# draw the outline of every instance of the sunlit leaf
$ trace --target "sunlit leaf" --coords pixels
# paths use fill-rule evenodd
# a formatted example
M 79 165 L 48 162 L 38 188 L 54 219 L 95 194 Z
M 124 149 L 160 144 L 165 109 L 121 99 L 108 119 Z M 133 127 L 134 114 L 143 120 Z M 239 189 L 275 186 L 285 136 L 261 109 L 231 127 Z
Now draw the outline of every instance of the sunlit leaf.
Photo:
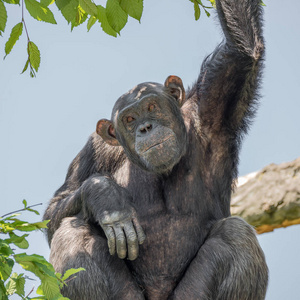
M 120 5 L 121 7 L 127 14 L 133 18 L 137 19 L 139 22 L 141 18 L 143 10 L 143 0 L 119 0 Z
M 19 295 L 20 296 L 24 296 L 25 292 L 24 290 L 25 284 L 25 279 L 23 274 L 21 274 L 13 273 L 10 278 L 7 284 L 6 285 L 7 292 L 10 296 L 11 295 L 15 293 Z
M 128 14 L 122 9 L 118 0 L 107 0 L 106 7 L 106 14 L 107 20 L 110 26 L 118 33 L 120 33 L 121 29 L 126 25 L 128 18 Z
M 215 0 L 209 0 L 213 7 L 216 8 L 216 5 Z
M 42 21 L 47 22 L 52 24 L 56 24 L 53 13 L 51 12 L 49 8 L 44 6 L 40 3 L 34 0 L 24 0 L 25 2 L 26 8 L 32 17 L 39 21 Z
M 5 45 L 5 57 L 10 53 L 13 47 L 19 38 L 22 33 L 23 27 L 23 23 L 21 22 L 19 23 L 13 27 L 9 38 Z

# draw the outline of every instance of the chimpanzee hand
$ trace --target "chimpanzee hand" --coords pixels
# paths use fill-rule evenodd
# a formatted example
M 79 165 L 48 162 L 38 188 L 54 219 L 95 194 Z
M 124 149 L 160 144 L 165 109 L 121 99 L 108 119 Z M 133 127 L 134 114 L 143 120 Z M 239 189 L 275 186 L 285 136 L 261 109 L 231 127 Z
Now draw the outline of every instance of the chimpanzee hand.
M 143 243 L 145 239 L 145 234 L 138 220 L 136 212 L 131 203 L 132 198 L 126 189 L 115 183 L 113 179 L 106 176 L 101 176 L 97 175 L 91 177 L 85 181 L 81 188 L 81 203 L 84 215 L 88 219 L 94 219 L 94 221 L 100 224 L 107 238 L 110 255 L 114 255 L 116 251 L 119 258 L 123 259 L 127 256 L 129 260 L 134 260 L 138 257 L 139 245 Z
M 121 210 L 109 212 L 105 211 L 100 219 L 100 224 L 107 238 L 110 255 L 114 255 L 116 251 L 119 258 L 124 259 L 127 255 L 129 260 L 134 260 L 138 257 L 139 249 L 139 244 L 143 243 L 145 239 L 145 235 L 143 230 L 137 218 L 135 209 L 129 205 Z

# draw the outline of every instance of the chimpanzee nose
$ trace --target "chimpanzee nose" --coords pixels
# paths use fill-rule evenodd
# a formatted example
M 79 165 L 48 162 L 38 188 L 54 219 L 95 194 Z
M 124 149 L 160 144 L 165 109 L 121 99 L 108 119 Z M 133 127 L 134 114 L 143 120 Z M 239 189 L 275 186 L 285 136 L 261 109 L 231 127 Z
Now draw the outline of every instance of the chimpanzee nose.
M 138 129 L 139 131 L 140 132 L 145 134 L 146 133 L 151 131 L 152 129 L 152 124 L 151 124 L 148 122 L 145 123 L 140 125 Z

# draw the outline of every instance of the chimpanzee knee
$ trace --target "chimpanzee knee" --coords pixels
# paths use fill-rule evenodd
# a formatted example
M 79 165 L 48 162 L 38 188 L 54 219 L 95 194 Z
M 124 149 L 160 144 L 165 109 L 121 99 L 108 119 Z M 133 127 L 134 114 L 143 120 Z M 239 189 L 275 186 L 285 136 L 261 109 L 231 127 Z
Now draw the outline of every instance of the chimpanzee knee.
M 268 270 L 263 253 L 259 245 L 253 228 L 240 218 L 236 217 L 229 217 L 218 221 L 214 224 L 205 242 L 200 248 L 196 256 L 190 264 L 183 277 L 169 299 L 176 300 L 186 299 L 193 300 L 263 300 L 265 297 L 268 279 Z
M 211 258 L 215 269 L 220 275 L 215 277 L 217 281 L 218 290 L 215 299 L 228 299 L 233 300 L 248 299 L 257 300 L 264 299 L 266 291 L 268 279 L 268 269 L 265 260 L 264 254 L 257 240 L 254 229 L 242 219 L 238 217 L 229 217 L 218 221 L 212 229 L 209 235 L 208 245 L 204 245 L 205 249 L 212 252 Z M 209 244 L 213 244 L 214 250 L 210 249 Z

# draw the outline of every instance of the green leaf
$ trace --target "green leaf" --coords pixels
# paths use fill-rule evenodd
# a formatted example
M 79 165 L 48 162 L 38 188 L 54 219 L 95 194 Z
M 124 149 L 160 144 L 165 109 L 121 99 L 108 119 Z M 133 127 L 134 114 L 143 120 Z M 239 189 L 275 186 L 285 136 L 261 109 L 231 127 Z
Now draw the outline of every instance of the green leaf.
M 6 285 L 6 287 L 8 295 L 17 294 L 20 296 L 24 296 L 25 292 L 24 290 L 25 282 L 24 274 L 21 274 L 13 273 L 8 282 Z
M 39 21 L 42 21 L 53 24 L 57 24 L 54 18 L 54 16 L 53 14 L 48 7 L 44 6 L 40 3 L 34 0 L 25 0 L 25 4 L 28 11 L 32 17 Z
M 41 61 L 41 57 L 40 52 L 38 48 L 35 43 L 31 42 L 28 42 L 27 50 L 28 52 L 28 57 L 30 65 L 30 76 L 33 77 L 35 76 L 35 72 L 37 72 L 39 68 Z M 44 226 L 43 222 L 36 222 L 38 223 L 33 223 L 25 225 L 21 227 L 16 228 L 21 231 L 29 231 L 28 229 L 31 227 L 36 228 L 32 230 L 34 230 L 42 228 L 46 228 L 45 227 L 41 227 L 39 226 Z M 30 227 L 26 229 L 28 230 L 22 230 L 27 227 Z
M 128 19 L 128 15 L 121 7 L 118 0 L 107 0 L 106 7 L 106 14 L 107 20 L 111 27 L 118 33 L 120 33 L 121 29 L 126 25 Z
M 45 220 L 41 222 L 29 223 L 20 220 L 10 224 L 14 226 L 16 230 L 28 232 L 28 231 L 32 231 L 40 229 L 47 228 L 47 223 L 49 223 L 49 220 Z M 34 66 L 38 63 L 38 66 L 40 62 L 40 58 L 38 56 L 39 52 L 36 46 L 33 42 L 29 42 L 28 44 L 28 48 L 27 48 L 29 56 L 29 64 L 37 71 Z M 25 70 L 26 64 L 25 66 L 23 71 Z M 32 51 L 33 48 L 33 53 Z M 32 64 L 34 63 L 35 65 Z
M 97 16 L 97 6 L 91 1 L 93 0 L 79 0 L 79 4 L 82 9 L 87 13 L 92 16 Z
M 206 12 L 207 17 L 210 17 L 210 13 L 204 8 L 205 14 Z
M 90 30 L 93 25 L 94 25 L 97 20 L 97 18 L 93 16 L 91 16 L 88 21 L 87 26 L 88 32 Z
M 194 10 L 195 20 L 198 20 L 200 17 L 201 12 L 200 9 L 199 5 L 195 0 L 194 3 Z
M 137 20 L 140 21 L 141 17 L 142 17 L 143 7 L 143 0 L 120 0 L 119 2 L 121 7 L 128 15 Z
M 216 5 L 215 0 L 209 0 L 213 7 L 216 8 Z
M 74 19 L 71 23 L 71 30 L 73 30 L 73 28 L 78 26 L 85 22 L 87 18 L 88 15 L 87 14 L 81 7 L 80 4 L 77 8 L 77 12 L 76 14 L 75 21 Z
M 103 6 L 99 5 L 97 6 L 98 12 L 98 19 L 101 24 L 101 27 L 105 33 L 112 36 L 117 37 L 117 32 L 112 28 L 108 22 L 106 15 L 106 10 Z
M 41 289 L 41 295 L 45 295 L 47 299 L 56 299 L 62 297 L 60 293 L 59 285 L 60 283 L 55 274 L 53 266 L 43 257 L 35 254 L 31 255 L 27 255 L 26 253 L 22 253 L 14 255 L 15 260 L 21 267 L 27 271 L 34 273 L 36 276 L 40 278 L 41 282 L 40 291 Z
M 78 7 L 79 5 L 79 0 L 57 0 L 55 1 L 56 5 L 61 12 L 63 16 L 67 21 L 68 23 L 72 22 L 76 19 Z
M 36 210 L 30 208 L 26 208 L 27 211 L 33 212 L 37 215 L 40 215 L 40 213 Z
M 15 227 L 8 223 L 3 222 L 5 221 L 0 221 L 0 232 L 5 233 L 15 230 Z
M 19 23 L 13 27 L 9 38 L 5 45 L 5 53 L 6 53 L 5 57 L 10 53 L 13 47 L 19 38 L 22 33 L 23 27 L 23 23 L 21 22 Z
M 5 31 L 5 29 L 7 21 L 7 12 L 4 4 L 1 0 L 0 2 L 0 34 Z
M 0 279 L 4 281 L 6 281 L 10 276 L 12 271 L 13 265 L 14 267 L 14 262 L 13 260 L 9 258 L 5 258 L 5 257 L 0 255 Z
M 55 2 L 55 0 L 41 0 L 40 2 L 42 6 L 47 7 Z
M 4 256 L 2 257 L 7 257 L 11 255 L 12 253 L 13 255 L 13 251 L 9 245 L 6 241 L 7 240 L 0 240 L 0 255 Z
M 62 297 L 63 297 L 60 293 L 60 289 L 58 283 L 58 279 L 57 281 L 56 277 L 45 276 L 41 281 L 41 284 L 36 291 L 38 294 L 45 295 L 47 299 L 56 299 Z
M 2 0 L 5 2 L 11 4 L 18 4 L 19 5 L 20 4 L 20 0 Z
M 27 206 L 27 202 L 24 198 L 22 202 L 24 204 L 24 208 L 28 207 Z
M 13 214 L 8 216 L 3 219 L 3 220 L 7 221 L 5 220 L 19 220 L 17 219 L 13 218 L 22 214 L 18 213 L 15 213 Z
M 8 300 L 8 297 L 6 293 L 6 288 L 5 288 L 3 280 L 0 280 L 0 299 L 3 300 Z
M 10 237 L 11 238 L 4 240 L 8 243 L 12 243 L 16 245 L 18 247 L 22 249 L 27 249 L 29 246 L 29 244 L 26 238 L 28 235 L 29 234 L 25 234 L 21 236 L 19 236 L 12 232 L 9 233 Z
M 68 269 L 64 274 L 62 278 L 63 282 L 64 281 L 67 279 L 71 276 L 81 271 L 85 271 L 85 269 L 83 268 L 76 268 L 78 269 L 70 268 L 72 269 Z

